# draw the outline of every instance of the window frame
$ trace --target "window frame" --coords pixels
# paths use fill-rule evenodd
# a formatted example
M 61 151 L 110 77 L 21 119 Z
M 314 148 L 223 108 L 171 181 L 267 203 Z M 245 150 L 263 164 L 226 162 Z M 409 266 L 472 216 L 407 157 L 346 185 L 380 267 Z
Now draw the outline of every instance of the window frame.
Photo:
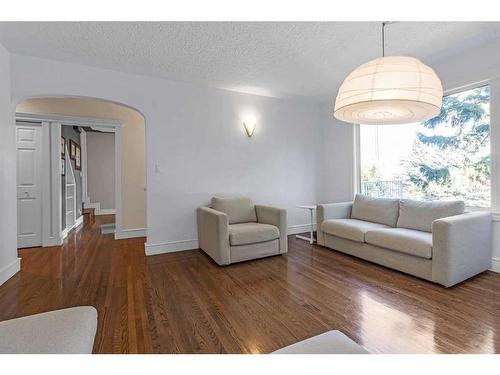
M 490 178 L 490 207 L 465 206 L 467 211 L 487 211 L 492 212 L 496 220 L 500 220 L 500 123 L 500 78 L 492 78 L 445 90 L 443 96 L 456 94 L 465 91 L 488 85 L 490 86 L 490 156 L 491 164 L 490 169 L 491 173 Z M 353 196 L 361 191 L 361 165 L 360 128 L 360 124 L 354 124 L 354 148 L 353 152 L 354 166 L 354 171 L 352 181 Z

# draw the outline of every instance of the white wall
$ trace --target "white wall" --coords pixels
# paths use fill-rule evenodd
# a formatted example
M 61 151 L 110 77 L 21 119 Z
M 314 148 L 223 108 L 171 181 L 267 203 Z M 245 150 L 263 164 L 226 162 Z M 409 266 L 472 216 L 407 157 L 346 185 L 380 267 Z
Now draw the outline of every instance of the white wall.
M 283 100 L 242 94 L 153 78 L 17 55 L 12 55 L 12 87 L 14 104 L 28 97 L 65 95 L 94 97 L 126 104 L 140 111 L 146 119 L 147 187 L 147 242 L 152 245 L 151 252 L 197 247 L 197 240 L 195 208 L 207 203 L 213 194 L 249 194 L 259 203 L 279 205 L 289 210 L 289 226 L 303 225 L 308 222 L 307 213 L 295 208 L 296 204 L 316 203 L 319 140 L 321 130 L 318 105 L 299 100 Z M 257 130 L 250 140 L 243 131 L 240 117 L 246 112 L 252 112 L 257 118 Z
M 114 133 L 107 133 L 87 132 L 87 190 L 91 203 L 100 203 L 101 209 L 115 209 L 115 137 Z
M 11 87 L 10 54 L 0 45 L 0 153 L 0 285 L 19 270 L 20 264 L 17 254 L 17 222 L 16 189 L 15 185 L 16 177 L 16 159 L 15 138 L 14 111 L 11 102 Z
M 329 103 L 323 105 L 321 111 L 322 119 L 321 123 L 322 127 L 321 160 L 318 181 L 319 188 L 318 195 L 318 202 L 322 203 L 339 202 L 352 200 L 354 194 L 353 189 L 354 143 L 354 128 L 352 125 L 336 120 L 333 115 L 333 104 Z

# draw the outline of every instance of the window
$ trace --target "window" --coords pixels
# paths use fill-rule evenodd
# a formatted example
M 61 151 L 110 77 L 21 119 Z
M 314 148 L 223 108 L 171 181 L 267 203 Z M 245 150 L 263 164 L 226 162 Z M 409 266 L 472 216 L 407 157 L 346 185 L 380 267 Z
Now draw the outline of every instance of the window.
M 464 200 L 467 206 L 476 207 L 490 207 L 490 102 L 490 87 L 486 85 L 443 97 L 442 112 L 436 117 L 422 123 L 406 125 L 392 125 L 388 126 L 360 125 L 360 134 L 361 193 L 371 196 L 380 197 L 408 198 L 430 200 L 448 200 L 457 199 Z

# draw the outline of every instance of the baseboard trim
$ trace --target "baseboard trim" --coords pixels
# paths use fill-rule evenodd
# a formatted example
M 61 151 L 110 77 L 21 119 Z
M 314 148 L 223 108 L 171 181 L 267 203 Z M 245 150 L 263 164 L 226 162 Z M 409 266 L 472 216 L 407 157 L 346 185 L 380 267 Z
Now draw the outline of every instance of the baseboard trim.
M 146 237 L 146 228 L 137 228 L 135 229 L 123 229 L 119 231 L 115 231 L 115 239 L 124 239 L 142 237 Z
M 310 232 L 311 225 L 309 224 L 304 224 L 300 225 L 297 225 L 289 226 L 287 230 L 287 234 L 290 235 L 301 233 Z M 313 224 L 313 229 L 316 230 L 316 224 Z
M 82 214 L 81 216 L 77 218 L 73 227 L 73 228 L 77 228 L 78 226 L 82 225 L 84 220 L 84 216 Z
M 21 263 L 21 258 L 16 258 L 16 260 L 15 260 L 6 266 L 1 269 L 0 270 L 0 286 L 8 280 L 18 272 L 20 271 Z
M 181 241 L 176 241 L 164 243 L 156 244 L 151 244 L 145 243 L 145 253 L 147 256 L 181 251 L 197 249 L 199 248 L 198 240 L 185 240 Z
M 98 216 L 103 215 L 109 215 L 116 214 L 116 210 L 114 209 L 105 209 L 101 208 L 100 202 L 93 202 L 89 203 L 85 203 L 84 206 L 86 208 L 93 208 L 94 210 L 94 215 Z
M 116 211 L 115 209 L 105 209 L 99 208 L 99 210 L 96 210 L 95 213 L 96 216 L 105 215 L 114 215 Z
M 492 258 L 492 267 L 489 269 L 494 272 L 500 273 L 500 258 Z
M 185 240 L 169 242 L 157 244 L 153 244 L 145 243 L 145 253 L 147 256 L 152 255 L 157 255 L 167 253 L 190 250 L 197 249 L 199 248 L 198 240 L 196 238 L 191 240 Z M 296 225 L 288 227 L 288 235 L 302 233 L 310 231 L 310 224 L 304 224 L 302 225 Z M 316 224 L 313 225 L 314 231 L 316 228 Z
M 83 224 L 84 218 L 83 214 L 82 216 L 78 217 L 73 225 L 73 226 L 64 229 L 61 233 L 61 238 L 60 242 L 62 243 L 62 242 L 68 235 L 72 230 L 78 227 Z
M 69 232 L 70 229 L 66 228 L 62 230 L 61 235 L 61 241 L 62 241 L 68 236 Z
M 42 247 L 48 247 L 61 246 L 63 241 L 62 235 L 62 231 L 61 233 L 61 236 L 58 238 L 51 238 L 44 243 L 43 243 Z
M 91 208 L 95 209 L 95 211 L 99 210 L 100 208 L 100 203 L 95 203 L 88 202 L 84 203 L 84 208 Z

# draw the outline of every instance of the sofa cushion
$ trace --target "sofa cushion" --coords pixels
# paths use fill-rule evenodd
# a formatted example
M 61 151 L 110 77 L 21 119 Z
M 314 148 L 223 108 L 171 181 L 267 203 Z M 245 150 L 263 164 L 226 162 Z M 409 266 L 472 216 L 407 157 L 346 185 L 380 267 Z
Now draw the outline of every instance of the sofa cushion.
M 332 330 L 290 345 L 273 352 L 272 354 L 369 354 L 369 352 L 340 331 L 336 330 Z
M 351 218 L 387 225 L 395 228 L 398 219 L 399 203 L 399 199 L 373 198 L 358 194 L 357 194 L 353 203 L 351 214 Z
M 465 205 L 463 201 L 427 201 L 405 200 L 400 200 L 399 216 L 397 226 L 398 227 L 430 232 L 432 231 L 432 225 L 433 221 L 441 218 L 458 215 L 464 213 Z
M 321 230 L 326 233 L 354 241 L 359 242 L 365 242 L 365 233 L 370 230 L 382 228 L 389 228 L 387 225 L 365 221 L 354 219 L 332 219 L 326 220 L 321 224 Z
M 368 231 L 365 235 L 365 241 L 370 244 L 404 253 L 415 256 L 428 259 L 432 259 L 432 234 L 427 232 L 403 228 L 389 228 L 387 229 L 376 229 Z
M 0 322 L 0 353 L 5 354 L 88 354 L 92 352 L 97 326 L 97 310 L 91 306 L 79 306 L 32 315 Z
M 251 199 L 246 197 L 230 197 L 226 198 L 220 197 L 213 197 L 211 205 L 214 210 L 220 211 L 224 213 L 228 216 L 228 220 L 229 224 L 241 223 L 250 222 L 257 222 L 255 207 Z
M 236 224 L 229 225 L 229 240 L 231 245 L 240 245 L 256 243 L 268 241 L 278 239 L 280 235 L 278 227 L 269 224 L 253 223 L 240 223 Z

